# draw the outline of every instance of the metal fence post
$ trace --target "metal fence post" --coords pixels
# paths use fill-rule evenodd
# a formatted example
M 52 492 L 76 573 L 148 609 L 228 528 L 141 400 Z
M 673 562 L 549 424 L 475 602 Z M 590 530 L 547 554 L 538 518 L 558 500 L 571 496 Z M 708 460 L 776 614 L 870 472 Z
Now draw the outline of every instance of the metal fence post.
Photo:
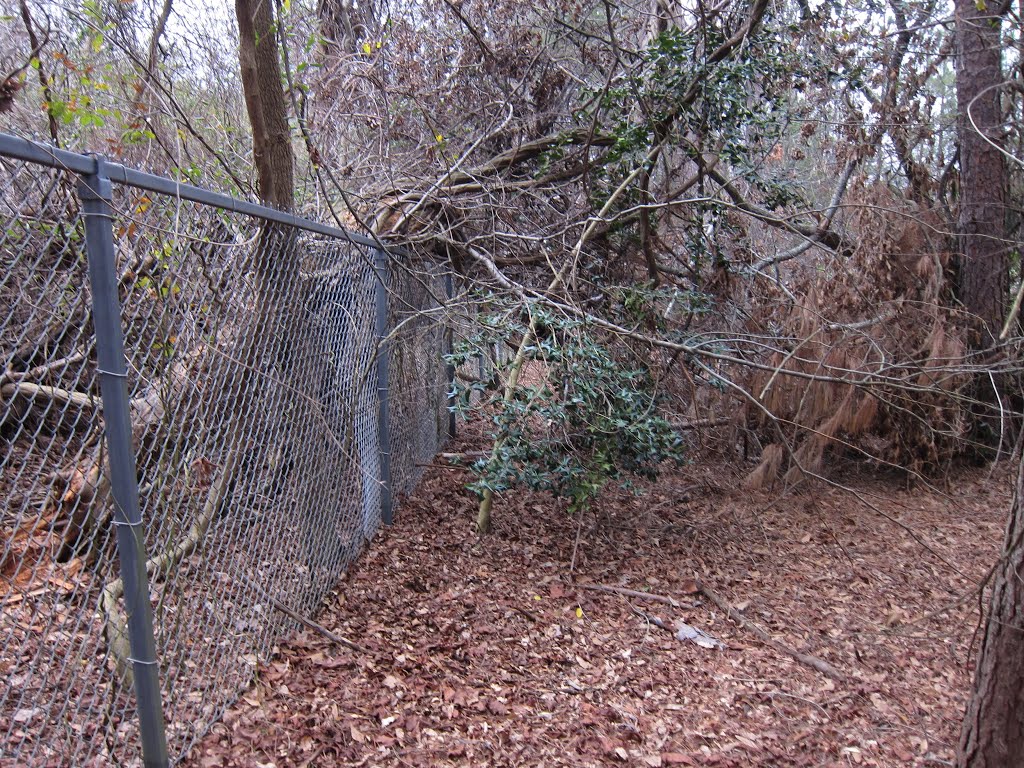
M 449 318 L 445 332 L 445 352 L 449 357 L 449 361 L 446 367 L 446 372 L 448 387 L 448 408 L 449 412 L 448 425 L 448 439 L 453 440 L 456 436 L 456 398 L 455 387 L 456 367 L 450 358 L 454 353 L 454 328 Z M 454 282 L 452 273 L 450 269 L 446 272 L 445 281 L 446 301 L 450 304 L 454 296 Z M 452 316 L 449 309 L 448 317 Z
M 389 344 L 387 340 L 388 332 L 388 256 L 384 251 L 377 249 L 374 256 L 374 265 L 377 278 L 375 288 L 376 307 L 375 328 L 378 346 L 376 363 L 378 399 L 378 438 L 380 445 L 381 516 L 384 525 L 391 525 L 393 521 L 390 424 L 389 405 Z
M 127 377 L 116 275 L 112 220 L 112 185 L 101 158 L 96 158 L 96 172 L 79 179 L 78 190 L 83 209 L 97 351 L 97 366 L 101 392 L 118 549 L 123 587 L 144 765 L 148 768 L 163 768 L 169 764 L 147 574 L 144 540 L 132 440 Z

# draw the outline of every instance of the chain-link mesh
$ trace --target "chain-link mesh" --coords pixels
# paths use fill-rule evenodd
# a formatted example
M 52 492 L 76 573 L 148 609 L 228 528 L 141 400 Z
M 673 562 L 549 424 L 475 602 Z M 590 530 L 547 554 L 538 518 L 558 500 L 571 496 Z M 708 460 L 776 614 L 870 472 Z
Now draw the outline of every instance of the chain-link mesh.
M 457 284 L 454 289 L 454 295 L 449 302 L 445 321 L 450 338 L 449 347 L 461 363 L 448 374 L 460 391 L 463 402 L 460 406 L 453 398 L 449 406 L 457 410 L 466 405 L 479 405 L 488 392 L 490 397 L 501 397 L 503 389 L 515 351 L 510 345 L 508 330 L 504 325 L 511 319 L 497 314 L 498 309 L 488 296 L 468 284 Z M 486 383 L 486 391 L 472 385 L 477 383 Z
M 109 487 L 102 456 L 102 411 L 98 399 L 83 226 L 74 192 L 74 178 L 13 162 L 2 165 L 0 192 L 0 251 L 4 266 L 0 279 L 0 342 L 4 355 L 4 369 L 0 376 L 0 493 L 3 497 L 0 566 L 0 718 L 1 766 L 84 764 L 109 754 L 110 743 L 133 714 L 131 702 L 123 693 L 123 680 L 112 672 L 100 607 L 101 586 L 116 577 L 109 527 L 90 527 L 91 511 L 107 504 Z
M 392 331 L 388 342 L 390 381 L 389 396 L 392 486 L 396 494 L 408 493 L 414 488 L 427 464 L 448 435 L 449 423 L 448 393 L 450 388 L 447 367 L 443 359 L 448 344 L 442 311 L 446 302 L 446 283 L 444 275 L 437 270 L 415 271 L 396 263 L 392 268 L 390 282 L 394 289 L 389 292 L 388 326 Z
M 390 458 L 393 490 L 407 493 L 448 434 L 448 382 L 443 361 L 445 278 L 438 268 L 391 260 L 383 273 L 388 299 L 379 303 L 380 279 L 369 247 L 121 185 L 114 190 L 112 223 L 128 372 L 131 424 L 168 742 L 172 761 L 185 753 L 245 687 L 280 635 L 296 626 L 289 613 L 312 618 L 344 568 L 378 528 L 388 483 L 383 467 Z M 4 495 L 0 565 L 0 766 L 141 764 L 122 582 L 114 543 L 107 449 L 98 387 L 87 257 L 75 175 L 0 159 L 0 340 L 5 368 L 0 375 L 0 488 Z M 388 423 L 379 424 L 377 305 L 387 308 Z

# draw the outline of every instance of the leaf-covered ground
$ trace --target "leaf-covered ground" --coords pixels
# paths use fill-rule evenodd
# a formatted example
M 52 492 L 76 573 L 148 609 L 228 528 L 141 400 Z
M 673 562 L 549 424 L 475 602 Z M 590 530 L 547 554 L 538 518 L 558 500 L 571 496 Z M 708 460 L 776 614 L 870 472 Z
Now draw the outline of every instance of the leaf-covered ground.
M 354 652 L 306 629 L 290 638 L 221 723 L 193 751 L 188 766 L 672 766 L 946 765 L 952 758 L 970 678 L 969 649 L 979 618 L 976 585 L 995 559 L 1010 499 L 1006 472 L 966 471 L 949 478 L 946 492 L 907 488 L 901 479 L 852 469 L 839 479 L 856 494 L 820 485 L 786 493 L 736 491 L 737 477 L 721 465 L 684 466 L 637 496 L 616 490 L 581 520 L 544 495 L 519 493 L 496 504 L 496 532 L 482 540 L 473 533 L 474 501 L 460 488 L 466 477 L 459 469 L 430 468 L 415 497 L 405 500 L 395 527 L 382 531 L 339 586 L 319 621 L 332 632 L 358 642 L 366 652 Z M 835 680 L 764 643 L 696 589 L 700 581 L 774 639 L 837 668 L 843 679 Z M 708 649 L 675 637 L 681 621 L 724 642 L 726 649 Z M 601 591 L 588 584 L 632 590 L 650 597 Z

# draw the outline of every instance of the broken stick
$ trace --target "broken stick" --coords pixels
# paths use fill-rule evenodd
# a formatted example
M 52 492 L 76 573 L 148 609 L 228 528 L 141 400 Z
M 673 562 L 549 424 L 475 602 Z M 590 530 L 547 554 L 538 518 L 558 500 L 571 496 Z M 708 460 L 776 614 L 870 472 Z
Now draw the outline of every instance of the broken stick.
M 680 608 L 681 604 L 672 597 L 638 591 L 622 587 L 598 584 L 581 584 L 575 585 L 581 588 L 596 591 L 648 600 L 667 604 L 675 608 Z
M 802 653 L 775 639 L 764 629 L 745 618 L 720 595 L 698 579 L 697 585 L 700 592 L 739 625 L 753 634 L 770 647 L 793 658 L 800 663 L 810 667 L 839 682 L 845 682 L 846 678 L 840 671 L 820 658 L 807 654 Z
M 320 634 L 334 643 L 342 645 L 354 651 L 365 654 L 369 652 L 366 649 L 347 639 L 332 632 L 318 623 L 302 616 L 291 609 L 272 596 L 266 595 L 273 606 L 290 618 L 308 628 Z

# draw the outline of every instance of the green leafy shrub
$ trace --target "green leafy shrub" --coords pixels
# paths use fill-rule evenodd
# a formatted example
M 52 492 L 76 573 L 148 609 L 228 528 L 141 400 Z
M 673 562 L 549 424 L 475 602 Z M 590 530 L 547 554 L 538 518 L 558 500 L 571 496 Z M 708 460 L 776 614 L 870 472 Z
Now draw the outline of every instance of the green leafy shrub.
M 489 419 L 496 453 L 478 460 L 471 467 L 476 479 L 467 487 L 481 495 L 488 490 L 499 493 L 523 486 L 570 498 L 573 509 L 588 504 L 610 480 L 628 483 L 631 477 L 655 478 L 661 462 L 683 460 L 683 440 L 659 411 L 660 395 L 657 381 L 640 357 L 627 348 L 612 348 L 581 321 L 560 317 L 536 306 L 531 308 L 539 328 L 534 342 L 525 348 L 524 374 L 508 399 L 503 389 L 514 360 L 496 364 L 487 380 L 456 381 L 457 407 L 465 414 L 475 413 Z M 517 345 L 527 331 L 527 323 L 510 311 L 498 311 L 480 319 L 481 332 L 457 346 L 448 361 L 458 367 L 473 367 L 486 350 Z

